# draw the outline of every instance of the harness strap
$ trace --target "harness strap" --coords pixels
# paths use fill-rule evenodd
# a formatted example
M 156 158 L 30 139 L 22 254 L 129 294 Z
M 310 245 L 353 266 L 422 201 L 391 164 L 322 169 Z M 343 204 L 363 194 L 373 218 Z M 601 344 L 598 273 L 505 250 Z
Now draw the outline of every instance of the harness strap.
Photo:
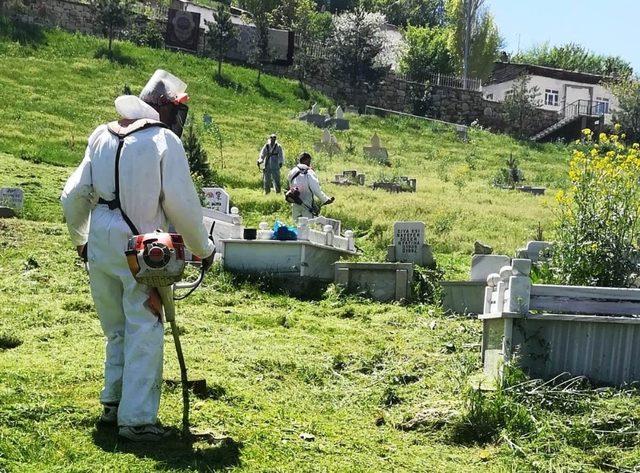
M 115 199 L 109 201 L 99 198 L 98 204 L 107 204 L 110 210 L 119 209 L 124 220 L 127 224 L 135 236 L 140 233 L 135 225 L 127 215 L 121 206 L 120 193 L 120 167 L 119 165 L 125 138 L 139 131 L 153 127 L 168 128 L 166 125 L 158 121 L 147 120 L 145 119 L 136 121 L 124 126 L 117 122 L 111 123 L 107 127 L 110 133 L 117 137 L 119 141 L 115 158 L 115 167 L 114 171 L 115 179 Z

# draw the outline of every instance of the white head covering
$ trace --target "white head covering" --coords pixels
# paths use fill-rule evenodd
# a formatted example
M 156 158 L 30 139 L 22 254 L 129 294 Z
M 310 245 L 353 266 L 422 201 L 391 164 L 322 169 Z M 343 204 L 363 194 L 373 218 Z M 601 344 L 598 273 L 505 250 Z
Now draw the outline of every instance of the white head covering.
M 146 119 L 159 120 L 159 113 L 149 105 L 137 97 L 132 95 L 119 96 L 115 101 L 115 107 L 120 116 L 126 119 Z

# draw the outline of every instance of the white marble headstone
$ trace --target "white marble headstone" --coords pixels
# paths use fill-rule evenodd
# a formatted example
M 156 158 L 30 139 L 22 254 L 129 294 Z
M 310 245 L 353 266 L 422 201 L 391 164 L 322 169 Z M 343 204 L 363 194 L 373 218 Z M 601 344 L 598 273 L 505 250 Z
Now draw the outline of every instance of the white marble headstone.
M 340 107 L 342 106 L 338 106 L 336 109 L 335 114 L 335 118 L 338 119 L 343 119 L 344 117 L 344 113 L 342 108 Z
M 24 191 L 20 188 L 0 188 L 0 206 L 10 207 L 15 210 L 22 210 L 24 205 Z
M 374 134 L 371 139 L 371 147 L 375 149 L 376 148 L 381 148 L 382 146 L 381 141 L 377 133 L 374 133 Z
M 226 214 L 230 214 L 229 205 L 230 199 L 228 194 L 223 188 L 215 187 L 206 187 L 202 189 L 205 197 L 205 208 L 213 209 Z
M 312 105 L 311 112 L 313 114 L 319 114 L 320 110 L 318 105 L 317 102 Z
M 405 222 L 394 222 L 394 234 L 393 243 L 395 247 L 395 258 L 397 262 L 408 262 L 418 264 L 422 264 L 423 260 L 423 247 L 425 240 L 425 223 L 416 221 L 409 221 Z
M 321 143 L 326 145 L 331 144 L 332 140 L 332 137 L 328 129 L 324 128 L 323 133 L 321 139 Z
M 471 268 L 471 281 L 485 281 L 490 274 L 498 273 L 502 267 L 507 266 L 512 262 L 510 257 L 502 255 L 475 255 L 472 257 Z

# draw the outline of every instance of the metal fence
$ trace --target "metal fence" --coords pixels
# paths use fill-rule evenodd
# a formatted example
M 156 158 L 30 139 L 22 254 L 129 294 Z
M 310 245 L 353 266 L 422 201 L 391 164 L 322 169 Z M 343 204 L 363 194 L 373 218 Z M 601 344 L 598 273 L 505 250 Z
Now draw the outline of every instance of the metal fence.
M 445 87 L 475 91 L 482 91 L 482 80 L 477 78 L 469 78 L 465 79 L 461 77 L 452 76 L 440 74 L 431 74 L 427 76 L 425 81 L 433 85 Z M 417 81 L 400 74 L 400 78 L 409 82 L 415 82 Z

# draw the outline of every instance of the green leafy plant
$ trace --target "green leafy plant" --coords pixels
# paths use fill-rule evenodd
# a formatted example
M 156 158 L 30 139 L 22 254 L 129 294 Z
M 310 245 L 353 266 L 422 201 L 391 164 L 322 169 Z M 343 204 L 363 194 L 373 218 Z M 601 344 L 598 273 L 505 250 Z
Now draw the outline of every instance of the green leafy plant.
M 557 281 L 564 284 L 615 287 L 629 287 L 638 275 L 637 244 L 640 233 L 640 145 L 627 146 L 616 134 L 608 136 L 602 133 L 596 142 L 590 130 L 583 130 L 583 143 L 576 145 L 570 165 L 569 173 L 570 185 L 566 191 L 558 193 L 557 200 L 559 206 L 556 225 L 556 242 L 554 248 L 552 262 Z
M 441 298 L 441 287 L 440 283 L 444 278 L 445 272 L 441 267 L 434 265 L 433 267 L 429 268 L 418 266 L 414 266 L 414 277 L 413 288 L 414 299 L 419 302 L 427 304 L 432 304 L 438 302 Z
M 509 157 L 506 161 L 506 167 L 499 169 L 493 180 L 493 184 L 498 187 L 507 186 L 513 189 L 521 182 L 525 181 L 524 174 L 518 165 L 517 159 L 511 153 Z

